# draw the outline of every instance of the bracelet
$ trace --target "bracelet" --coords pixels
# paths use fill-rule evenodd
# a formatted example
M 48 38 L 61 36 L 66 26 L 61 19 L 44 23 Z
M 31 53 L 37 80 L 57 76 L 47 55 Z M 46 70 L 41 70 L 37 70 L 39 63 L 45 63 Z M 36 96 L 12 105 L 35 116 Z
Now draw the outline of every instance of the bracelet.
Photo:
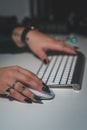
M 22 42 L 26 43 L 26 36 L 29 31 L 37 29 L 33 26 L 29 26 L 31 27 L 26 27 L 23 31 L 21 37 Z

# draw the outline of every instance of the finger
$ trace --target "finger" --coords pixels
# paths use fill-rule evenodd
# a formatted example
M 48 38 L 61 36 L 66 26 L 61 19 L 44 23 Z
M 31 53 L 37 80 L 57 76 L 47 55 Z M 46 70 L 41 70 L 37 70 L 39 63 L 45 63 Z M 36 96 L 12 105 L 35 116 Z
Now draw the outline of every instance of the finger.
M 10 92 L 10 97 L 11 97 L 18 101 L 23 102 L 32 103 L 32 100 L 30 98 L 26 98 L 26 97 L 20 94 L 20 93 L 13 89 L 11 89 Z
M 42 91 L 42 89 L 44 85 L 44 83 L 38 78 L 37 77 L 38 80 L 37 81 L 33 79 L 35 78 L 30 76 L 34 73 L 29 72 L 29 74 L 28 75 L 21 73 L 21 70 L 22 68 L 21 67 L 17 67 L 16 70 L 16 71 L 13 77 L 15 77 L 13 79 L 15 80 L 13 81 L 20 82 L 25 85 L 34 89 L 39 90 L 37 91 Z M 47 90 L 46 88 L 45 90 Z M 26 71 L 26 70 L 25 69 L 25 71 Z M 35 77 L 36 77 L 36 76 L 35 75 Z M 21 69 L 20 69 L 20 68 L 21 68 Z
M 9 76 L 6 76 L 6 78 L 3 81 L 4 81 L 3 84 L 0 83 L 3 86 L 4 85 L 7 84 L 8 86 L 11 86 L 12 83 L 18 80 L 21 78 L 21 79 L 25 77 L 25 78 L 28 77 L 28 78 L 31 78 L 34 79 L 35 81 L 39 83 L 42 83 L 42 81 L 33 73 L 23 68 L 18 66 L 6 67 L 5 69 L 6 69 L 6 74 L 4 74 Z M 20 76 L 19 78 L 17 76 L 18 73 Z M 8 79 L 10 79 L 8 80 Z M 5 71 L 5 70 L 4 70 Z M 5 77 L 5 76 L 4 77 Z M 18 79 L 17 79 L 18 78 Z
M 61 38 L 55 37 L 55 39 L 59 42 L 63 42 L 63 43 L 69 40 L 66 38 Z
M 10 98 L 8 99 L 13 99 L 17 100 L 21 102 L 26 102 L 24 101 L 25 99 L 26 98 L 14 90 L 12 89 L 8 90 L 11 91 L 8 93 L 10 93 L 9 97 L 7 91 L 9 88 L 9 86 L 5 85 L 4 84 L 2 91 L 0 91 L 1 93 L 0 94 L 5 95 L 6 95 L 6 97 Z
M 18 66 L 14 68 L 15 67 L 13 67 L 15 74 L 14 72 L 13 80 L 15 81 L 19 81 L 24 83 L 28 85 L 30 84 L 28 83 L 32 81 L 37 83 L 41 85 L 43 84 L 42 80 L 38 78 L 35 74 L 21 67 Z M 10 81 L 10 83 L 11 83 L 11 82 Z
M 28 100 L 28 98 L 32 100 L 30 101 L 37 102 L 41 102 L 41 101 L 40 97 L 35 95 L 34 93 L 29 90 L 29 88 L 24 85 L 20 83 L 17 83 L 15 86 L 15 90 L 16 90 L 20 93 L 26 97 L 27 97 Z
M 42 81 L 33 73 L 21 67 L 20 66 L 18 72 L 20 72 L 22 74 L 32 78 L 33 79 L 37 82 L 42 83 Z
M 49 91 L 46 85 L 46 88 L 45 88 L 45 84 L 38 78 L 39 80 L 37 81 L 34 80 L 34 78 L 31 77 L 31 75 L 28 76 L 19 72 L 18 70 L 15 75 L 15 80 L 20 82 L 28 87 L 30 87 L 39 91 L 42 91 L 42 89 L 44 89 L 44 91 L 47 91 L 48 92 Z M 30 73 L 31 74 L 31 73 Z M 44 88 L 45 88 L 45 89 Z
M 38 57 L 43 61 L 49 62 L 48 61 L 48 57 L 46 53 L 46 50 L 42 49 L 40 50 L 38 50 L 37 53 Z
M 75 48 L 72 47 L 71 49 L 71 47 L 67 45 L 67 46 L 64 44 L 60 45 L 62 44 L 58 44 L 52 43 L 48 46 L 48 49 L 52 50 L 61 51 L 68 52 L 66 53 L 76 54 Z
M 35 78 L 32 78 L 29 76 L 24 75 L 18 72 L 17 74 L 16 72 L 16 81 L 18 81 L 24 84 L 29 87 L 36 89 L 40 91 L 42 86 L 42 83 L 41 82 L 37 82 L 33 79 Z

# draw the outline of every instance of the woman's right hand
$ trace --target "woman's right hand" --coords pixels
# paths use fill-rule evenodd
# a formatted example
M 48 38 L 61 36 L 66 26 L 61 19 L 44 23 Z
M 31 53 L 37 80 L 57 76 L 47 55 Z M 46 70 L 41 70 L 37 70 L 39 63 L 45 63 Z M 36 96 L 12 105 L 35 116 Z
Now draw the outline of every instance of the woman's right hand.
M 30 103 L 34 102 L 38 103 L 42 103 L 40 97 L 35 95 L 34 93 L 29 90 L 29 87 L 37 90 L 44 93 L 48 93 L 50 92 L 48 87 L 34 74 L 31 72 L 19 66 L 12 66 L 8 67 L 0 68 L 0 95 L 7 95 L 5 94 L 9 91 L 8 90 L 10 90 L 9 93 L 11 94 L 7 97 L 12 97 L 12 98 L 21 102 L 25 102 Z

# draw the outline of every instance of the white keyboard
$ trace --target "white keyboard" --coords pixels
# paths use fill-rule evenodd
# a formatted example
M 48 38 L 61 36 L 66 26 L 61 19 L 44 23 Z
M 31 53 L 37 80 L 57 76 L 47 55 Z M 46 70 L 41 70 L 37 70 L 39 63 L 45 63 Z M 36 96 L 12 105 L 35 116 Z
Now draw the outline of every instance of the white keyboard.
M 83 67 L 84 69 L 83 64 L 85 63 L 81 60 L 84 60 L 84 56 L 80 53 L 77 55 L 61 55 L 61 54 L 59 55 L 49 56 L 49 61 L 51 61 L 47 64 L 42 63 L 37 73 L 37 76 L 43 80 L 43 82 L 47 84 L 48 86 L 56 88 L 55 87 L 61 88 L 62 87 L 64 87 L 77 89 L 81 89 L 81 81 L 78 81 L 81 80 L 82 78 L 80 78 L 80 77 L 82 77 Z M 77 80 L 76 82 L 76 76 L 77 78 L 78 82 Z M 80 73 L 82 75 L 80 76 Z M 75 80 L 74 78 L 75 76 Z M 79 78 L 79 79 L 78 78 L 79 76 Z

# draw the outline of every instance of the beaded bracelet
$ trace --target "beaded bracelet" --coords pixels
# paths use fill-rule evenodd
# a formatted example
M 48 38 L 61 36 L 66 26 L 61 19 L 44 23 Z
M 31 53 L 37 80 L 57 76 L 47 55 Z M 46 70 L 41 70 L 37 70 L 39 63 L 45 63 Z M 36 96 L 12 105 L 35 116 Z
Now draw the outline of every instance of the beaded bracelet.
M 31 27 L 26 27 L 23 31 L 21 37 L 22 42 L 26 43 L 26 39 L 27 41 L 26 37 L 27 33 L 32 30 L 33 30 L 37 29 L 33 26 L 29 26 Z

